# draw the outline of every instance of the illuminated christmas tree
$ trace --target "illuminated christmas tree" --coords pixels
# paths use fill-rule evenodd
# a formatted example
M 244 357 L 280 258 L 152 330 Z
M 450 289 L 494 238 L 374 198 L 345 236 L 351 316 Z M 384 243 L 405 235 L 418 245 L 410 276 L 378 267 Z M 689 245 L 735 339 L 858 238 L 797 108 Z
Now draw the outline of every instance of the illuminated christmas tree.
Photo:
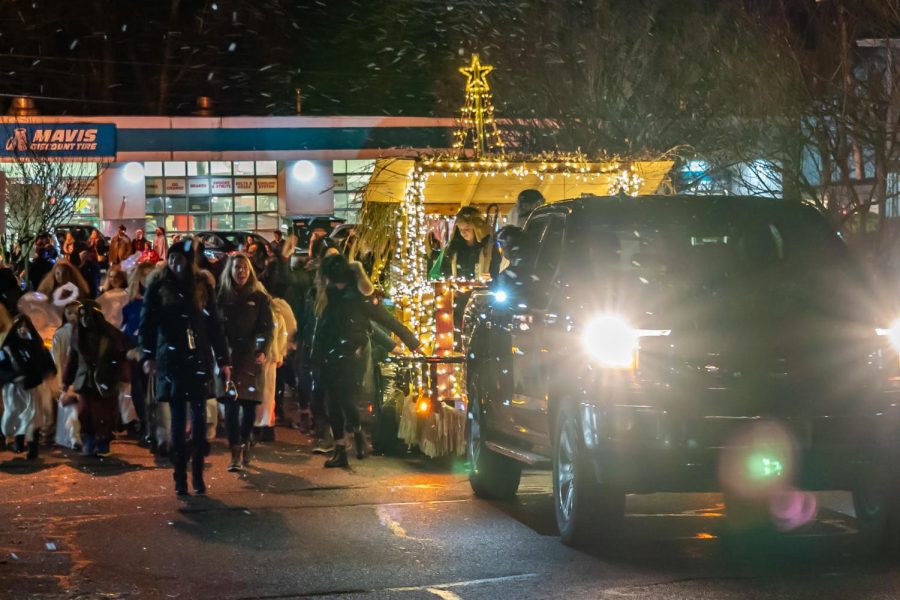
M 481 65 L 479 57 L 476 53 L 472 58 L 470 66 L 458 69 L 467 77 L 465 102 L 461 110 L 461 120 L 459 129 L 455 133 L 454 150 L 458 157 L 464 157 L 467 149 L 473 149 L 475 159 L 487 155 L 502 155 L 504 151 L 500 133 L 494 118 L 494 110 L 490 88 L 486 78 L 494 66 Z

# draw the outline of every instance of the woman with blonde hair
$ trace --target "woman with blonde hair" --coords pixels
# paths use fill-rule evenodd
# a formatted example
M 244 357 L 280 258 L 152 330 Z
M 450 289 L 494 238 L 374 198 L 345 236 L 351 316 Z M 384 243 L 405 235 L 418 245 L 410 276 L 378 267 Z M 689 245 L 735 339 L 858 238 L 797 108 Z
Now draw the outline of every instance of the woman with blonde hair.
M 489 273 L 493 247 L 491 229 L 487 221 L 477 208 L 471 206 L 467 206 L 460 209 L 456 216 L 453 235 L 445 249 L 441 265 L 441 274 L 447 277 L 473 279 L 479 279 Z
M 282 411 L 281 407 L 277 406 L 279 399 L 279 378 L 285 376 L 279 371 L 283 367 L 297 330 L 297 324 L 290 307 L 286 301 L 280 298 L 272 297 L 271 301 L 274 328 L 272 341 L 266 354 L 266 359 L 262 366 L 259 381 L 261 403 L 257 406 L 255 427 L 257 427 L 261 435 L 262 441 L 274 441 L 274 429 L 277 413 Z
M 121 329 L 123 318 L 123 309 L 129 300 L 127 291 L 128 283 L 128 277 L 125 271 L 118 265 L 113 265 L 109 269 L 103 291 L 96 301 L 100 306 L 106 321 L 113 325 L 116 329 Z
M 47 275 L 43 278 L 38 287 L 37 291 L 48 298 L 52 298 L 55 291 L 67 283 L 71 283 L 78 288 L 78 300 L 89 298 L 89 287 L 86 281 L 77 268 L 67 261 L 58 261 Z
M 241 253 L 229 257 L 220 279 L 218 301 L 232 358 L 231 380 L 220 377 L 216 394 L 225 407 L 225 425 L 232 458 L 227 470 L 236 472 L 249 463 L 249 442 L 256 415 L 256 406 L 262 402 L 261 375 L 273 338 L 273 316 L 269 294 L 258 280 L 249 257 Z

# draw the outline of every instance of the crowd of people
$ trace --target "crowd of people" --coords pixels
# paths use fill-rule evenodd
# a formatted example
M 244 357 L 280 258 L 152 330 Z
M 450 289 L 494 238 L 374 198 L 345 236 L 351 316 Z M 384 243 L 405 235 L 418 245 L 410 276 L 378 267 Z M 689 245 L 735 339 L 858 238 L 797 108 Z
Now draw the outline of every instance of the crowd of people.
M 198 238 L 188 236 L 168 244 L 165 231 L 158 227 L 152 244 L 139 230 L 131 240 L 123 225 L 108 242 L 96 234 L 80 245 L 69 235 L 57 247 L 49 235 L 39 235 L 25 274 L 9 266 L 0 269 L 0 377 L 3 405 L 0 429 L 11 450 L 37 459 L 42 440 L 100 459 L 114 453 L 117 436 L 129 435 L 173 467 L 176 494 L 188 494 L 188 471 L 194 493 L 204 494 L 203 464 L 217 430 L 227 439 L 230 455 L 228 471 L 240 471 L 252 461 L 251 447 L 258 442 L 274 441 L 275 423 L 285 418 L 284 391 L 290 387 L 301 406 L 301 420 L 293 425 L 316 435 L 315 452 L 329 455 L 325 467 L 346 467 L 348 444 L 361 460 L 368 450 L 360 425 L 358 404 L 370 364 L 370 330 L 377 325 L 397 334 L 409 348 L 419 347 L 415 336 L 372 299 L 374 288 L 361 264 L 349 261 L 326 235 L 313 235 L 306 261 L 293 261 L 296 240 L 277 233 L 268 245 L 252 237 L 224 259 L 216 261 Z
M 279 231 L 267 245 L 253 236 L 222 260 L 204 251 L 202 239 L 189 236 L 168 242 L 165 230 L 157 227 L 152 243 L 139 229 L 131 240 L 122 225 L 108 242 L 96 232 L 81 244 L 69 233 L 57 248 L 49 234 L 39 235 L 24 274 L 9 265 L 0 267 L 0 384 L 3 444 L 33 460 L 39 456 L 40 441 L 80 451 L 81 455 L 103 458 L 113 453 L 116 436 L 132 435 L 160 459 L 168 459 L 174 467 L 175 494 L 188 495 L 188 464 L 194 493 L 205 494 L 203 470 L 211 439 L 221 432 L 229 447 L 228 471 L 237 472 L 252 463 L 252 445 L 274 440 L 275 424 L 285 418 L 285 389 L 292 389 L 302 411 L 295 426 L 315 436 L 314 453 L 326 454 L 325 468 L 348 466 L 348 446 L 359 460 L 366 456 L 367 444 L 358 413 L 373 376 L 373 348 L 383 354 L 402 346 L 417 352 L 420 340 L 373 298 L 375 289 L 363 263 L 349 260 L 334 241 L 319 231 L 312 235 L 305 260 L 294 261 L 296 237 L 285 238 Z M 495 277 L 503 268 L 502 240 L 514 237 L 513 227 L 496 236 L 478 210 L 467 206 L 457 213 L 450 241 L 432 259 L 434 272 L 448 277 Z M 520 221 L 544 199 L 524 193 L 517 205 Z

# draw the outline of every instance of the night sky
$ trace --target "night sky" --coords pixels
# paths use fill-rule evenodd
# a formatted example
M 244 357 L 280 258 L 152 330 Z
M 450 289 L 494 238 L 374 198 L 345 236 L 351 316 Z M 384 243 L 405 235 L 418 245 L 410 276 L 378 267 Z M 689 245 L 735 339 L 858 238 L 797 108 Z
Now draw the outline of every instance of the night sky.
M 589 98 L 594 105 L 612 106 L 602 118 L 618 117 L 616 103 L 602 87 L 626 90 L 621 104 L 631 104 L 642 83 L 622 74 L 643 73 L 650 79 L 665 78 L 697 87 L 692 75 L 686 74 L 684 62 L 695 63 L 709 74 L 701 90 L 646 89 L 644 95 L 666 93 L 681 107 L 710 102 L 709 89 L 715 85 L 718 69 L 726 73 L 733 66 L 707 63 L 744 33 L 734 28 L 782 10 L 804 40 L 815 40 L 808 19 L 816 4 L 811 0 L 631 0 L 444 0 L 256 0 L 3 0 L 0 15 L 0 89 L 6 97 L 22 94 L 35 97 L 43 114 L 192 114 L 197 95 L 212 96 L 217 114 L 295 115 L 296 89 L 301 89 L 304 115 L 368 114 L 454 116 L 463 98 L 462 78 L 457 71 L 475 51 L 497 67 L 492 77 L 499 113 L 519 117 L 557 116 L 554 111 L 583 114 L 584 106 L 566 106 L 569 98 Z M 659 114 L 659 107 L 634 106 L 633 115 Z M 733 12 L 748 7 L 753 15 L 743 22 Z M 623 48 L 638 47 L 644 56 L 623 55 Z

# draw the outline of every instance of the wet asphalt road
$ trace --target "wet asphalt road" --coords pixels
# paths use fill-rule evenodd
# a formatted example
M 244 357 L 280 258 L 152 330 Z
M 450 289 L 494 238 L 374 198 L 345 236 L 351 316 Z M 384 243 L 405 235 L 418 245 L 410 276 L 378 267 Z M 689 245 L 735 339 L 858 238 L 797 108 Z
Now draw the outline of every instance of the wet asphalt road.
M 154 463 L 148 453 L 131 442 L 116 443 L 111 460 L 82 459 L 55 449 L 33 465 L 4 451 L 0 461 L 0 598 L 300 598 L 304 597 L 474 599 L 571 598 L 900 598 L 900 569 L 895 561 L 870 556 L 857 534 L 845 495 L 821 495 L 818 521 L 788 535 L 758 538 L 729 535 L 719 495 L 662 495 L 630 498 L 624 540 L 611 547 L 582 551 L 563 547 L 556 534 L 547 473 L 527 473 L 515 503 L 489 503 L 472 498 L 462 465 L 437 464 L 416 457 L 353 459 L 349 470 L 324 470 L 321 457 L 310 455 L 309 440 L 288 429 L 279 429 L 277 443 L 257 447 L 257 463 L 240 475 L 227 473 L 224 442 L 216 440 L 207 477 L 209 496 L 178 500 L 172 493 L 170 469 Z

